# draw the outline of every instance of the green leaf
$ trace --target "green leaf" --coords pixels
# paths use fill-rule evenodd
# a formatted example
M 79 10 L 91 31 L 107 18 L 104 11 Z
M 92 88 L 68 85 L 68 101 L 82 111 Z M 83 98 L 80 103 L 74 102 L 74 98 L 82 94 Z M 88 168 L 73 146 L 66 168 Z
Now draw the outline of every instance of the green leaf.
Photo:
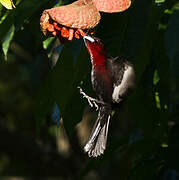
M 1 31 L 0 32 L 0 41 L 2 44 L 3 39 L 6 35 L 6 34 L 9 30 L 14 22 L 14 19 L 12 15 L 13 14 L 5 13 L 3 17 L 1 18 L 0 27 Z
M 39 113 L 37 121 L 42 121 L 46 113 L 50 111 L 50 106 L 55 102 L 58 104 L 64 124 L 66 131 L 71 138 L 74 131 L 75 126 L 82 118 L 83 110 L 85 101 L 80 94 L 77 87 L 85 77 L 86 74 L 89 73 L 89 65 L 90 61 L 87 55 L 87 51 L 81 50 L 81 45 L 77 45 L 76 42 L 69 42 L 71 43 L 66 43 L 61 52 L 58 60 L 56 65 L 51 71 L 45 84 L 42 88 L 39 94 L 40 98 L 37 100 L 41 103 L 38 106 Z M 72 54 L 72 49 L 77 49 Z M 81 44 L 79 40 L 78 43 Z
M 48 48 L 50 44 L 54 41 L 55 37 L 51 37 L 47 38 L 47 39 L 43 41 L 43 48 L 46 49 Z
M 3 8 L 2 4 L 0 4 L 0 15 L 1 17 L 1 12 Z
M 20 2 L 16 9 L 7 13 L 5 18 L 7 19 L 1 23 L 0 26 L 1 31 L 0 32 L 0 41 L 2 40 L 5 35 L 5 34 L 9 29 L 12 25 L 13 23 L 17 31 L 19 31 L 24 23 L 26 22 L 27 24 L 27 20 L 39 9 L 46 3 L 49 1 L 47 0 L 40 0 L 42 1 L 34 0 L 25 0 L 21 2 Z M 13 22 L 12 20 L 13 18 Z
M 82 98 L 77 87 L 83 79 L 85 75 L 85 74 L 89 72 L 89 60 L 86 51 L 84 54 L 84 50 L 81 50 L 79 54 L 77 56 L 75 61 L 74 56 L 75 58 L 76 54 L 72 55 L 72 49 L 77 47 L 76 43 L 74 42 L 75 43 L 70 43 L 66 44 L 60 55 L 60 57 L 58 61 L 56 66 L 54 67 L 52 75 L 53 89 L 53 94 L 54 98 L 58 105 L 64 121 L 64 125 L 67 132 L 69 136 L 72 136 L 74 129 L 75 125 L 80 121 L 81 121 L 83 112 L 84 104 L 85 101 L 79 100 L 82 99 Z M 79 46 L 79 49 L 81 49 L 81 46 Z M 76 48 L 76 52 L 79 51 Z
M 15 25 L 18 31 L 24 23 L 27 22 L 27 21 L 37 10 L 43 6 L 43 4 L 47 3 L 49 1 L 47 0 L 40 0 L 42 1 L 34 0 L 25 0 L 20 3 L 16 9 L 17 10 L 13 12 L 15 19 Z
M 72 93 L 68 101 L 64 114 L 64 124 L 67 132 L 70 137 L 72 137 L 74 129 L 74 128 L 78 122 L 79 122 L 82 120 L 83 110 L 85 106 L 86 100 L 82 98 L 82 96 L 79 91 L 78 86 L 82 86 L 85 87 L 84 91 L 88 91 L 87 86 L 85 86 L 87 81 L 85 81 L 87 74 L 91 73 L 90 72 L 90 68 L 89 67 L 90 61 L 86 51 L 85 51 L 83 47 L 77 57 L 77 61 L 75 65 L 74 72 L 74 76 L 72 79 L 72 89 L 71 93 Z M 72 115 L 73 113 L 73 117 Z
M 178 43 L 179 41 L 179 25 L 178 21 L 179 17 L 179 10 L 176 10 L 171 16 L 169 22 L 167 30 L 165 36 L 166 42 L 166 46 L 168 55 L 171 60 L 175 57 L 176 54 L 179 49 Z
M 50 82 L 50 77 L 48 77 L 46 81 L 42 84 L 40 89 L 39 90 L 38 95 L 36 99 L 36 108 L 35 106 L 36 111 L 35 115 L 36 123 L 36 130 L 38 134 L 39 134 L 42 124 L 46 119 L 48 114 L 54 105 L 54 100 L 52 94 L 52 86 Z
M 44 41 L 43 42 L 43 48 L 47 50 L 48 50 L 48 58 L 50 58 L 53 52 L 54 48 L 55 39 L 57 38 L 54 37 L 50 37 L 48 38 Z
M 5 37 L 4 38 L 3 42 L 2 43 L 2 47 L 5 58 L 6 61 L 7 59 L 7 55 L 10 44 L 13 38 L 15 29 L 14 25 L 12 25 L 8 32 L 7 32 Z
M 73 56 L 70 50 L 70 43 L 67 43 L 64 47 L 61 53 L 57 63 L 55 67 L 53 68 L 51 76 L 51 80 L 53 88 L 53 95 L 56 101 L 59 106 L 60 111 L 63 113 L 67 104 L 69 98 L 71 94 L 72 87 L 73 81 L 74 69 Z

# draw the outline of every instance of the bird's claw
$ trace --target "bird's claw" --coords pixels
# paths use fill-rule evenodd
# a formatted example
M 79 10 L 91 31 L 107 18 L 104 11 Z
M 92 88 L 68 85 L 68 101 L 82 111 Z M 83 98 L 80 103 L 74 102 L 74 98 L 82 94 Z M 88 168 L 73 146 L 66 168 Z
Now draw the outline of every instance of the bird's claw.
M 82 88 L 78 86 L 77 89 L 78 87 L 80 91 L 80 95 L 81 94 L 84 96 L 82 97 L 87 99 L 90 106 L 91 107 L 95 107 L 97 112 L 99 108 L 99 107 L 97 103 L 102 103 L 96 99 L 93 98 L 89 96 L 84 92 L 83 92 Z
M 97 112 L 99 108 L 99 107 L 95 101 L 95 99 L 91 98 L 93 99 L 88 99 L 88 101 L 91 107 L 95 107 Z M 89 98 L 90 98 L 90 97 L 89 96 Z

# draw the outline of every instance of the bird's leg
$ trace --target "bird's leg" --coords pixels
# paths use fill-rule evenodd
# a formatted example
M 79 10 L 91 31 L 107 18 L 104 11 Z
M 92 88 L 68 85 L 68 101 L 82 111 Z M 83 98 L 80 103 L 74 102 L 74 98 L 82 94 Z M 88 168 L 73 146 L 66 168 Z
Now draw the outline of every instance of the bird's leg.
M 96 102 L 97 100 L 89 96 L 84 92 L 83 91 L 80 87 L 78 87 L 80 91 L 80 95 L 81 94 L 84 96 L 82 97 L 87 99 L 90 106 L 93 107 L 95 106 L 96 110 L 96 112 L 99 108 Z
M 96 112 L 99 108 L 98 104 L 102 104 L 105 105 L 105 103 L 104 102 L 97 99 L 93 98 L 89 96 L 84 92 L 83 92 L 82 88 L 78 86 L 79 90 L 80 90 L 80 94 L 82 94 L 84 99 L 85 97 L 87 99 L 90 106 L 93 107 L 95 106 L 96 110 Z

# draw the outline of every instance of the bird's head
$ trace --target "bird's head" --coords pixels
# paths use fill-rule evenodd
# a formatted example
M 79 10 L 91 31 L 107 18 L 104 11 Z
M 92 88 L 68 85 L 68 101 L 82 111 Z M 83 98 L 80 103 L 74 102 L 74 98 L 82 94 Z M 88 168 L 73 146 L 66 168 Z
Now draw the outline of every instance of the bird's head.
M 95 37 L 92 37 L 88 35 L 87 35 L 83 37 L 84 41 L 90 55 L 93 60 L 98 59 L 104 57 L 106 57 L 106 52 L 104 48 L 104 45 L 100 39 Z
M 88 35 L 84 36 L 83 38 L 86 46 L 89 51 L 99 51 L 104 50 L 104 46 L 102 42 L 99 38 L 95 37 L 92 37 Z

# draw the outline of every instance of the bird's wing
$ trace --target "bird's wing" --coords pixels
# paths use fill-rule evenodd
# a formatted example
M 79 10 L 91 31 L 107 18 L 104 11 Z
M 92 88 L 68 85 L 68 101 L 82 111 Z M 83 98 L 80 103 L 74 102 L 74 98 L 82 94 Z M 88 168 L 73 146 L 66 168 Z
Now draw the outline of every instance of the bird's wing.
M 119 65 L 119 71 L 116 72 L 120 73 L 116 76 L 117 78 L 114 83 L 113 91 L 112 95 L 112 99 L 115 103 L 119 103 L 127 94 L 129 89 L 131 89 L 134 85 L 134 81 L 135 75 L 133 66 L 131 64 L 124 62 L 122 63 L 124 64 Z

